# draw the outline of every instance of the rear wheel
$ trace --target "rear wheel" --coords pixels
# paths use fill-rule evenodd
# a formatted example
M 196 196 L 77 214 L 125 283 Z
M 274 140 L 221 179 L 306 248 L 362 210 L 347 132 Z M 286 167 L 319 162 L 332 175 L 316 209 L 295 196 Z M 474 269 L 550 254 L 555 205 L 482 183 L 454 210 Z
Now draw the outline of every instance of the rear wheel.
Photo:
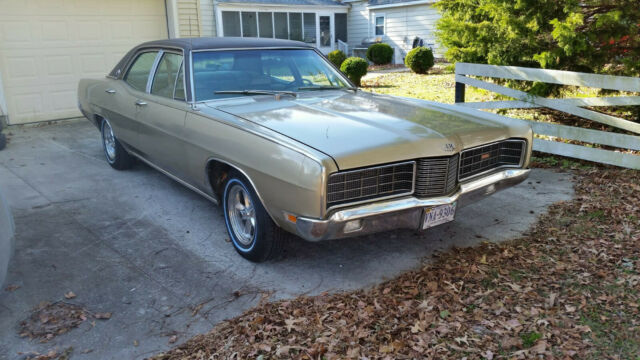
M 240 175 L 232 173 L 225 185 L 223 197 L 223 208 L 227 230 L 236 251 L 245 258 L 253 262 L 260 262 L 275 258 L 281 255 L 287 238 L 287 233 L 275 224 L 264 208 L 251 184 Z
M 119 170 L 125 170 L 131 168 L 134 162 L 134 158 L 125 150 L 115 136 L 111 125 L 107 119 L 102 119 L 101 128 L 102 142 L 105 156 L 107 161 L 112 168 Z

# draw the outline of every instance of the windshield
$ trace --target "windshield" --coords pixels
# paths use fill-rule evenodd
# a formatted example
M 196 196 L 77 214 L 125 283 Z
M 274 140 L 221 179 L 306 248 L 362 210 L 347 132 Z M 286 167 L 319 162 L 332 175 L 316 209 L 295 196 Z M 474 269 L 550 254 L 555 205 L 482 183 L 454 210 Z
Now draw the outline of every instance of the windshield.
M 193 53 L 193 75 L 196 101 L 204 101 L 213 99 L 242 96 L 241 93 L 231 94 L 225 92 L 253 90 L 274 91 L 289 91 L 298 92 L 351 87 L 340 72 L 336 71 L 324 58 L 311 49 L 257 49 L 249 50 L 207 51 Z

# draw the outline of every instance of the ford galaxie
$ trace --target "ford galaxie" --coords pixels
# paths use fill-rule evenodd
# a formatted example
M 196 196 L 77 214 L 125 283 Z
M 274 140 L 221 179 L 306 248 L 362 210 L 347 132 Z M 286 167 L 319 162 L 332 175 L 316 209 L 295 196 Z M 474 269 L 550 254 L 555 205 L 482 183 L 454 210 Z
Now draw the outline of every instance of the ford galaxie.
M 100 131 L 106 160 L 116 170 L 126 169 L 139 159 L 212 201 L 222 205 L 228 233 L 237 252 L 251 261 L 262 261 L 278 255 L 289 232 L 310 241 L 342 238 L 401 228 L 423 230 L 453 220 L 459 207 L 522 181 L 528 176 L 533 131 L 525 125 L 508 126 L 468 112 L 457 111 L 454 106 L 368 93 L 357 88 L 316 49 L 301 42 L 271 39 L 223 38 L 196 38 L 155 41 L 142 44 L 131 50 L 104 79 L 80 80 L 78 93 L 80 110 Z

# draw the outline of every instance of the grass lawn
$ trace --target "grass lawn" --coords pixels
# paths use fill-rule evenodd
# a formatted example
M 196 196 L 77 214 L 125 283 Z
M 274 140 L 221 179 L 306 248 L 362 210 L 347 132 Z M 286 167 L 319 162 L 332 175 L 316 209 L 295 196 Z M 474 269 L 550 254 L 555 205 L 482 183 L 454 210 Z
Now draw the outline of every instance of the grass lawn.
M 409 72 L 390 73 L 377 76 L 374 78 L 364 78 L 362 82 L 362 88 L 366 91 L 390 95 L 412 97 L 427 100 L 453 104 L 455 93 L 455 79 L 454 74 L 446 70 L 444 65 L 436 64 L 429 74 L 422 75 Z M 493 93 L 480 89 L 467 87 L 466 94 L 466 101 L 470 102 L 477 101 L 487 101 L 492 99 Z
M 455 75 L 449 70 L 445 64 L 436 64 L 428 74 L 422 75 L 409 72 L 400 72 L 383 74 L 369 75 L 362 80 L 362 90 L 383 94 L 411 97 L 427 100 L 453 104 L 455 97 Z M 504 115 L 522 119 L 558 123 L 566 125 L 592 128 L 609 131 L 616 131 L 613 128 L 597 123 L 564 113 L 546 109 L 512 109 L 499 111 Z M 465 102 L 472 102 L 498 100 L 512 100 L 510 98 L 478 88 L 467 86 Z M 598 89 L 579 87 L 567 87 L 561 91 L 557 97 L 567 98 L 594 97 L 599 97 Z M 601 107 L 593 109 L 631 120 L 637 120 L 637 110 L 632 107 L 605 108 Z M 628 93 L 623 95 L 640 95 Z M 615 96 L 615 94 L 609 94 L 606 96 Z

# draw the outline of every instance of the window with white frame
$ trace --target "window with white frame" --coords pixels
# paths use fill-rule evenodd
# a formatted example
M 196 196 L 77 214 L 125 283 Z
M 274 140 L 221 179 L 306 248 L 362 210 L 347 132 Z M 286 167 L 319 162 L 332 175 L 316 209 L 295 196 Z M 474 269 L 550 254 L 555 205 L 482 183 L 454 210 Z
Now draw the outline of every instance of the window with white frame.
M 374 32 L 375 36 L 380 36 L 385 35 L 385 15 L 383 14 L 379 14 L 375 16 L 374 28 Z
M 234 11 L 221 11 L 222 31 L 224 37 L 253 37 L 287 39 L 301 41 L 316 44 L 316 13 L 286 12 L 276 12 Z

